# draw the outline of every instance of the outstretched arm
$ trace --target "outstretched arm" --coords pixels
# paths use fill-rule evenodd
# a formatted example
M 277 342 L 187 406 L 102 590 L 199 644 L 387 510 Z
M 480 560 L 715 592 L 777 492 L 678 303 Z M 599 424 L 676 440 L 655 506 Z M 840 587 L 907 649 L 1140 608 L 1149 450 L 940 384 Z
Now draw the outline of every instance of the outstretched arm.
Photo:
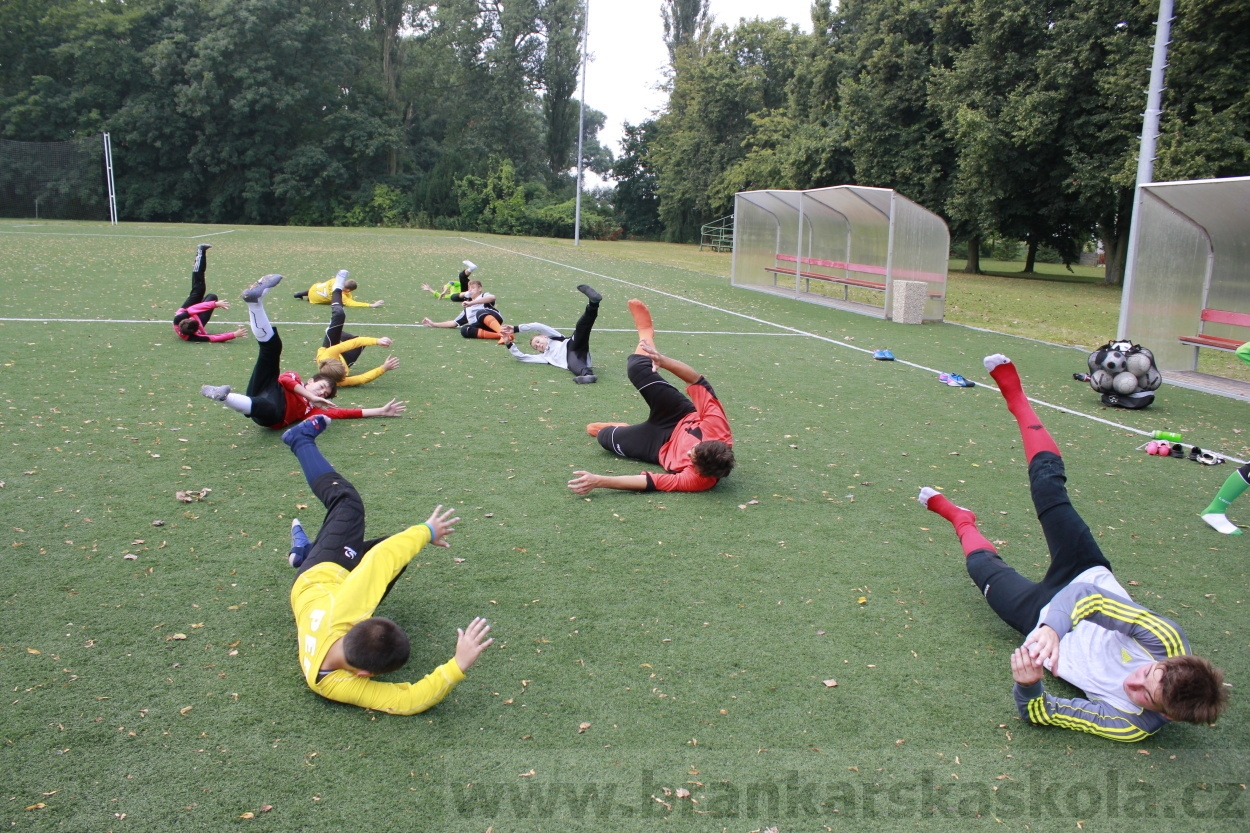
M 396 417 L 403 413 L 406 409 L 406 402 L 402 402 L 396 399 L 393 399 L 385 405 L 379 408 L 370 408 L 362 409 L 362 417 Z
M 648 356 L 657 367 L 668 371 L 688 384 L 692 384 L 698 381 L 702 375 L 686 364 L 678 360 L 660 354 L 649 341 L 643 340 L 639 342 L 639 349 L 644 355 Z
M 453 320 L 439 322 L 435 322 L 426 316 L 421 322 L 422 326 L 437 328 L 456 328 L 458 327 L 457 323 Z
M 603 488 L 632 491 L 645 491 L 647 487 L 647 475 L 608 476 L 595 474 L 583 471 L 574 471 L 575 478 L 567 482 L 569 488 L 577 494 L 585 495 L 597 488 Z

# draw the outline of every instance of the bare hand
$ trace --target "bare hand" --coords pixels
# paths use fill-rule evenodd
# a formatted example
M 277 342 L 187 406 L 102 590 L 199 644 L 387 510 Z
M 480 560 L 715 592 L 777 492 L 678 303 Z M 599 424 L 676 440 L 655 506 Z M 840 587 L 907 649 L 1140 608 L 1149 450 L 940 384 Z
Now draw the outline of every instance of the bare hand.
M 502 334 L 510 337 L 514 336 L 516 331 L 514 326 L 506 324 L 501 326 L 501 332 Z
M 380 416 L 394 417 L 403 413 L 406 409 L 406 403 L 393 399 L 380 409 Z
M 421 284 L 421 290 L 429 292 L 436 292 L 427 284 Z
M 380 346 L 389 347 L 393 345 L 393 340 L 389 337 L 382 337 L 377 340 L 377 344 Z
M 239 325 L 234 332 L 236 338 L 246 338 L 249 332 L 248 328 L 243 325 Z
M 216 308 L 226 310 L 230 309 L 229 303 L 225 301 L 219 300 L 215 302 L 216 304 Z
M 1060 639 L 1055 630 L 1049 626 L 1044 624 L 1039 626 L 1025 638 L 1023 648 L 1031 661 L 1037 668 L 1048 667 L 1052 674 L 1058 675 Z
M 430 318 L 424 317 L 420 323 L 424 326 L 429 327 L 434 327 L 434 322 Z
M 443 511 L 442 505 L 438 505 L 426 522 L 434 532 L 431 544 L 443 547 L 449 547 L 449 544 L 445 541 L 445 537 L 454 531 L 454 524 L 459 521 L 459 517 L 453 517 L 455 509 L 450 509 Z
M 399 365 L 399 360 L 392 355 L 387 357 L 382 366 L 387 371 L 396 369 Z
M 455 659 L 462 672 L 466 671 L 473 665 L 484 650 L 493 642 L 493 638 L 488 638 L 490 627 L 484 618 L 477 617 L 469 625 L 467 629 L 457 629 L 458 638 Z
M 317 407 L 329 409 L 336 407 L 335 403 L 326 398 L 308 393 L 305 398 L 313 405 Z
M 1026 648 L 1022 647 L 1016 649 L 1011 656 L 1010 663 L 1015 682 L 1023 686 L 1030 686 L 1040 681 L 1043 675 L 1043 668 L 1032 661 Z
M 569 488 L 577 494 L 582 495 L 587 494 L 599 486 L 599 476 L 595 474 L 583 471 L 573 471 L 576 477 L 568 482 Z
M 379 300 L 370 304 L 370 308 L 375 308 L 380 307 L 384 304 L 384 300 Z

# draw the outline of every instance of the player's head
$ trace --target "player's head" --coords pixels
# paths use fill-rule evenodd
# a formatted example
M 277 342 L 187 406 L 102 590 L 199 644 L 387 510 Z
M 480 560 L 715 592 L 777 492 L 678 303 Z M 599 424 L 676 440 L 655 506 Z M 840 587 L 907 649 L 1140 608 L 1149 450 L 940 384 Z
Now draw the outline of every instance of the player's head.
M 547 336 L 539 334 L 532 337 L 530 343 L 531 347 L 536 351 L 540 353 L 545 353 L 550 344 L 550 340 Z
M 1160 663 L 1164 669 L 1160 680 L 1158 697 L 1162 712 L 1172 719 L 1203 725 L 1214 724 L 1227 703 L 1228 692 L 1224 684 L 1224 672 L 1205 659 L 1190 655 L 1183 655 L 1168 658 Z
M 385 674 L 399 669 L 408 661 L 410 650 L 409 640 L 406 633 L 393 621 L 380 617 L 374 617 L 362 621 L 353 626 L 343 638 L 344 659 L 354 668 L 372 675 Z
M 324 373 L 318 373 L 312 377 L 304 388 L 316 396 L 320 396 L 327 399 L 333 399 L 337 393 L 337 383 L 335 379 Z
M 467 293 L 471 298 L 475 298 L 483 293 L 483 288 L 482 284 L 479 280 L 473 279 L 467 282 Z
M 177 327 L 181 334 L 188 336 L 195 335 L 198 331 L 200 323 L 199 319 L 195 316 L 189 316 L 178 323 Z
M 706 440 L 695 445 L 691 451 L 690 458 L 698 472 L 704 476 L 719 479 L 726 477 L 731 473 L 735 464 L 733 449 L 726 442 L 718 440 Z
M 332 379 L 336 384 L 340 384 L 348 375 L 348 368 L 341 360 L 336 357 L 324 359 L 318 363 L 318 376 L 323 376 Z
M 352 279 L 345 280 L 344 287 L 343 287 L 345 291 L 354 291 L 358 288 L 358 284 L 356 280 Z

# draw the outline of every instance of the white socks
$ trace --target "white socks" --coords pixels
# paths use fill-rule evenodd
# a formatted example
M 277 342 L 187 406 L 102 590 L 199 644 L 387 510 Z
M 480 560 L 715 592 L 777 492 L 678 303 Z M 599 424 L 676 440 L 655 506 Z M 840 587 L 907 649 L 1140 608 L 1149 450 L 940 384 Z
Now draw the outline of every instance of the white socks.
M 1002 354 L 994 354 L 983 358 L 983 363 L 988 373 L 991 372 L 997 367 L 1001 365 L 1010 363 L 1010 359 Z
M 1206 523 L 1218 532 L 1228 535 L 1239 535 L 1243 534 L 1243 530 L 1230 522 L 1224 514 L 1205 514 L 1201 516 Z
M 249 321 L 253 335 L 259 343 L 269 341 L 274 335 L 275 331 L 267 316 L 262 300 L 260 301 L 247 303 L 249 311 Z
M 246 416 L 250 416 L 252 409 L 252 401 L 250 397 L 240 394 L 231 392 L 226 396 L 224 403 L 227 407 L 237 412 Z
M 920 491 L 917 500 L 926 508 L 928 508 L 928 501 L 933 497 L 941 493 L 930 487 L 923 487 Z
M 337 273 L 332 290 L 343 290 L 345 286 L 345 283 L 349 276 L 349 270 L 341 270 Z

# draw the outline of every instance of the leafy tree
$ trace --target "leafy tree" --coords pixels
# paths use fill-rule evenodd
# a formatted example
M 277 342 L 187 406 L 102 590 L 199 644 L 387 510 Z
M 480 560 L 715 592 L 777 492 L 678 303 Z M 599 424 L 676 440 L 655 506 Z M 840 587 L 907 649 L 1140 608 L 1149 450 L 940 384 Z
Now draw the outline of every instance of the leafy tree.
M 709 10 L 709 0 L 662 0 L 661 13 L 664 29 L 664 38 L 668 49 L 671 67 L 677 68 L 677 54 L 682 47 L 701 36 L 705 36 L 711 21 Z
M 659 215 L 659 199 L 656 189 L 656 175 L 652 167 L 653 162 L 652 149 L 658 130 L 657 121 L 647 120 L 637 125 L 625 124 L 620 154 L 610 171 L 617 181 L 615 200 L 616 216 L 626 236 L 648 238 L 658 236 L 663 228 Z
M 575 96 L 581 67 L 581 49 L 585 20 L 582 0 L 547 0 L 540 9 L 539 18 L 544 35 L 544 47 L 540 67 L 540 81 L 546 133 L 546 161 L 553 183 L 575 164 L 579 109 Z

